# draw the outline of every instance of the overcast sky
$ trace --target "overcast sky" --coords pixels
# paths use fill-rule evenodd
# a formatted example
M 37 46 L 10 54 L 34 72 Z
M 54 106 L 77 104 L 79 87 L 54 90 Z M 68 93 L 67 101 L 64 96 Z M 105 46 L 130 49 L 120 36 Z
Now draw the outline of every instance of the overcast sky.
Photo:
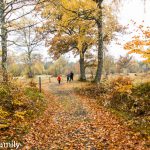
M 132 20 L 136 22 L 136 25 L 139 24 L 137 25 L 143 24 L 147 26 L 150 26 L 150 1 L 147 0 L 145 8 L 145 13 L 144 10 L 144 5 L 142 1 L 140 0 L 133 0 L 129 1 L 123 0 L 125 1 L 119 14 L 119 22 L 124 26 L 130 25 L 129 26 L 131 31 L 135 31 L 133 30 L 136 29 L 136 26 L 134 26 L 133 25 Z M 121 55 L 125 55 L 127 51 L 123 50 L 123 45 L 121 46 L 117 45 L 115 41 L 112 41 L 111 45 L 109 47 L 110 54 L 114 55 L 116 59 L 117 58 Z M 129 35 L 123 35 L 119 36 L 119 42 L 120 40 L 123 44 L 131 39 L 131 36 Z M 139 59 L 141 58 L 137 55 L 133 55 L 137 58 L 135 59 Z M 144 24 L 143 22 L 144 19 Z

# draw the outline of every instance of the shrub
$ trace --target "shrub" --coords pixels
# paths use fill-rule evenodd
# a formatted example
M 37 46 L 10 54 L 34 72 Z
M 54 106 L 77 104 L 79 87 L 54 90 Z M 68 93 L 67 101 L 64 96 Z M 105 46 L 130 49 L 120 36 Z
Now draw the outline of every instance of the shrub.
M 146 115 L 150 114 L 150 82 L 145 82 L 147 83 L 142 83 L 138 85 L 135 85 L 132 90 L 132 94 L 134 98 L 134 103 L 132 107 L 131 112 L 135 113 L 136 115 L 140 115 L 144 114 Z
M 32 78 L 31 81 L 27 84 L 31 87 L 36 87 L 37 86 L 37 82 L 36 84 Z
M 10 93 L 11 93 L 10 89 L 8 85 L 1 84 L 0 89 L 0 106 L 3 106 L 3 109 L 6 109 L 8 111 L 12 111 L 13 107 L 12 106 L 11 100 L 12 102 L 12 97 Z
M 136 85 L 134 85 L 131 79 L 127 77 L 121 77 L 114 79 L 111 83 L 110 89 L 111 87 L 112 91 L 110 94 L 112 95 L 112 96 L 110 100 L 111 107 L 113 107 L 119 110 L 120 110 L 132 113 L 134 115 L 138 115 L 147 114 L 149 113 L 150 103 L 150 83 L 143 83 Z
M 138 96 L 140 96 L 145 98 L 150 99 L 150 82 L 145 82 L 147 83 L 142 83 L 135 86 L 134 85 L 133 92 Z
M 46 102 L 42 93 L 39 92 L 38 88 L 34 87 L 26 87 L 25 90 L 25 94 L 28 98 L 30 101 L 28 107 L 27 115 L 31 117 L 34 117 L 38 115 L 44 110 L 46 106 Z
M 150 82 L 137 84 L 138 85 L 134 85 L 132 81 L 129 77 L 118 77 L 109 82 L 110 83 L 105 82 L 101 84 L 100 85 L 100 86 L 89 85 L 83 89 L 83 88 L 76 91 L 80 94 L 85 95 L 91 98 L 93 98 L 97 100 L 99 105 L 100 104 L 106 106 L 109 108 L 119 116 L 124 118 L 130 126 L 131 127 L 139 131 L 142 131 L 142 133 L 150 135 Z
M 150 105 L 150 82 L 138 84 L 139 85 L 134 85 L 132 80 L 128 77 L 122 77 L 122 76 L 112 80 L 109 82 L 106 81 L 101 83 L 99 86 L 93 85 L 89 85 L 83 89 L 83 88 L 78 90 L 78 93 L 85 95 L 91 98 L 97 99 L 99 103 L 104 105 L 115 109 L 121 111 L 127 112 L 131 114 L 137 116 L 146 114 L 144 115 L 146 115 L 150 113 L 149 111 Z
M 119 110 L 125 110 L 125 111 L 129 110 L 132 106 L 133 101 L 131 97 L 133 84 L 132 85 L 132 80 L 128 77 L 119 77 L 111 81 L 110 86 L 111 87 L 107 87 L 111 89 L 110 93 L 107 94 L 110 94 L 110 103 L 111 107 L 114 107 Z
M 7 84 L 1 84 L 0 87 L 0 130 L 4 130 L 2 131 L 7 133 L 5 135 L 3 132 L 3 139 L 6 140 L 9 136 L 9 139 L 13 138 L 19 138 L 18 132 L 20 133 L 24 133 L 31 121 L 35 118 L 41 113 L 42 113 L 46 106 L 46 102 L 43 95 L 41 94 L 35 86 L 29 86 L 27 87 L 23 85 L 21 85 L 16 82 L 12 82 Z

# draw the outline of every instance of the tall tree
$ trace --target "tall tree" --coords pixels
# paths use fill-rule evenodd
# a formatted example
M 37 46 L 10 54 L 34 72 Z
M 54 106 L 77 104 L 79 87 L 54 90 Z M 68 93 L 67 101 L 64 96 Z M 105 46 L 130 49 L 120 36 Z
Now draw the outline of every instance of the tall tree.
M 90 48 L 95 41 L 94 34 L 94 27 L 92 30 L 93 23 L 90 21 L 85 21 L 78 18 L 79 19 L 74 19 L 75 15 L 73 17 L 71 12 L 65 11 L 61 11 L 65 9 L 63 7 L 59 8 L 59 4 L 55 3 L 47 2 L 46 5 L 50 7 L 45 7 L 42 11 L 42 15 L 44 18 L 47 17 L 47 23 L 42 26 L 41 32 L 46 31 L 44 32 L 51 31 L 52 34 L 55 31 L 57 33 L 52 40 L 47 38 L 47 44 L 50 48 L 49 49 L 49 53 L 54 55 L 54 56 L 58 57 L 62 54 L 72 51 L 76 54 L 79 54 L 80 58 L 79 62 L 80 64 L 80 80 L 86 80 L 85 72 L 84 59 L 85 52 Z M 50 13 L 51 10 L 51 16 L 52 17 L 48 17 Z M 75 3 L 78 5 L 79 7 L 79 3 Z M 53 11 L 50 9 L 52 9 L 53 6 Z
M 104 0 L 92 0 L 95 1 L 97 3 L 99 10 L 99 14 L 97 20 L 96 18 L 96 22 L 98 29 L 98 35 L 99 41 L 98 46 L 99 44 L 98 51 L 98 64 L 97 73 L 95 78 L 95 82 L 99 82 L 101 78 L 103 63 L 103 37 L 102 32 L 103 34 L 102 27 L 103 23 L 101 22 L 103 22 L 102 18 L 103 14 L 102 3 L 106 1 Z M 112 3 L 115 4 L 116 8 L 119 10 L 118 8 L 117 8 L 119 4 L 125 2 L 122 0 L 112 0 Z M 145 10 L 146 6 L 145 8 L 146 4 L 146 0 L 142 0 L 144 4 L 144 12 L 146 9 Z
M 93 33 L 90 31 L 88 34 L 87 29 L 84 29 L 84 32 L 82 28 L 78 26 L 78 28 L 75 28 L 74 32 L 70 35 L 56 35 L 48 45 L 51 45 L 49 49 L 49 53 L 52 54 L 57 58 L 61 56 L 61 54 L 64 54 L 70 51 L 73 51 L 74 55 L 79 55 L 80 57 L 79 61 L 80 65 L 80 80 L 82 81 L 86 80 L 85 71 L 85 54 L 87 50 L 91 48 L 91 47 L 95 41 L 95 38 L 90 37 L 89 34 Z M 81 44 L 79 41 L 80 39 L 81 41 L 81 35 L 83 37 L 84 35 L 84 39 L 83 39 Z
M 2 63 L 3 77 L 3 81 L 7 81 L 8 80 L 7 71 L 7 29 L 5 25 L 6 24 L 5 13 L 6 4 L 4 0 L 1 0 L 0 5 L 0 14 L 1 30 L 1 38 L 2 54 Z
M 36 23 L 35 22 L 33 19 L 30 19 L 26 17 L 22 17 L 20 20 L 15 22 L 15 23 L 17 26 L 18 27 L 22 28 L 22 29 L 15 32 L 17 38 L 15 39 L 14 40 L 15 45 L 24 51 L 26 56 L 26 60 L 28 68 L 28 70 L 27 74 L 29 78 L 32 78 L 34 73 L 33 72 L 32 68 L 33 64 L 33 58 L 32 56 L 35 51 L 40 50 L 42 43 L 42 37 L 38 35 L 36 28 L 36 26 L 33 27 L 32 25 Z
M 97 24 L 98 34 L 98 63 L 97 70 L 95 78 L 95 82 L 98 83 L 100 82 L 102 73 L 103 63 L 103 18 L 102 20 L 103 16 L 102 9 L 102 4 L 103 0 L 96 0 L 97 5 L 98 3 L 99 12 L 97 18 L 95 18 L 96 26 Z
M 80 6 L 81 5 L 78 9 L 74 10 L 73 11 L 72 7 L 69 8 L 67 4 L 65 7 L 65 1 L 63 8 L 65 8 L 65 10 L 68 10 L 77 15 L 77 17 L 78 17 L 84 20 L 90 20 L 95 22 L 97 30 L 97 34 L 98 54 L 98 59 L 97 57 L 98 62 L 96 74 L 95 78 L 95 82 L 98 83 L 100 82 L 102 73 L 103 65 L 103 48 L 104 42 L 103 44 L 104 38 L 104 37 L 106 38 L 107 36 L 104 36 L 104 30 L 103 25 L 104 17 L 103 13 L 104 11 L 102 2 L 104 1 L 102 0 L 90 0 L 88 1 L 79 1 Z M 87 7 L 87 8 L 85 7 L 86 5 Z M 78 2 L 77 0 L 76 3 Z M 73 2 L 72 5 L 74 4 Z
M 23 0 L 25 1 L 19 0 L 1 0 L 0 3 L 0 28 L 1 32 L 0 32 L 2 52 L 2 62 L 1 62 L 3 74 L 3 81 L 6 82 L 8 81 L 7 64 L 7 53 L 8 41 L 8 37 L 9 33 L 13 30 L 12 25 L 14 21 L 25 15 L 19 15 L 19 16 L 14 15 L 15 12 L 20 10 L 22 8 L 28 6 L 35 5 L 36 0 Z M 26 15 L 32 12 L 34 8 L 31 10 L 30 10 L 24 14 Z M 13 15 L 16 17 L 11 17 Z
M 116 25 L 114 28 L 114 24 L 111 24 L 113 22 L 109 22 L 110 24 L 107 24 L 107 26 L 105 26 L 105 29 L 111 25 L 111 33 L 110 31 L 106 34 L 102 33 L 104 32 L 104 28 L 102 27 L 103 19 L 104 19 L 102 15 L 102 6 L 101 5 L 97 5 L 97 3 L 92 0 L 87 1 L 83 1 L 73 0 L 68 2 L 67 0 L 62 0 L 54 2 L 52 0 L 51 2 L 47 1 L 46 4 L 45 9 L 42 9 L 42 14 L 44 18 L 48 18 L 49 21 L 51 17 L 53 21 L 53 22 L 48 21 L 48 23 L 46 23 L 46 27 L 48 25 L 53 32 L 54 30 L 60 33 L 60 31 L 66 32 L 66 29 L 71 26 L 71 28 L 75 29 L 76 32 L 79 25 L 82 29 L 82 31 L 77 33 L 79 38 L 78 38 L 76 43 L 78 46 L 79 52 L 80 54 L 81 74 L 85 74 L 85 67 L 82 65 L 84 61 L 84 53 L 82 53 L 87 46 L 88 46 L 89 42 L 85 42 L 85 41 L 87 37 L 87 31 L 91 28 L 90 25 L 95 29 L 95 31 L 94 33 L 90 35 L 92 38 L 93 34 L 96 42 L 93 45 L 98 43 L 98 62 L 97 71 L 95 79 L 95 82 L 99 82 L 101 77 L 102 72 L 103 56 L 103 40 L 107 40 L 108 41 L 112 35 L 112 31 L 116 30 Z M 113 16 L 110 12 L 108 16 Z M 56 19 L 54 19 L 53 15 L 53 13 Z M 104 20 L 108 23 L 108 20 Z M 56 30 L 56 28 L 57 26 L 58 30 Z M 96 28 L 95 28 L 95 24 L 96 24 Z

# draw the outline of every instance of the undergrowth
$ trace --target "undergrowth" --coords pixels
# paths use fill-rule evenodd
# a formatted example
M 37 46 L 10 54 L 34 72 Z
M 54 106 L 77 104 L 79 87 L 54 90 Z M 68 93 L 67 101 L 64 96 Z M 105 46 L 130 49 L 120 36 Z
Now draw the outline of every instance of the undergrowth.
M 141 132 L 144 136 L 150 135 L 150 82 L 135 84 L 133 84 L 133 80 L 132 80 L 128 77 L 119 77 L 110 81 L 106 81 L 102 82 L 99 86 L 93 84 L 89 84 L 89 85 L 81 89 L 76 89 L 77 93 L 97 100 L 97 103 L 106 107 L 118 116 L 124 119 L 127 124 L 128 125 L 134 129 Z
M 31 82 L 27 85 L 25 86 L 13 81 L 6 84 L 1 83 L 0 86 L 0 136 L 1 142 L 5 142 L 13 140 L 20 142 L 24 134 L 25 134 L 29 131 L 31 122 L 39 116 L 45 109 L 47 104 L 42 93 L 39 92 L 35 84 L 31 84 Z

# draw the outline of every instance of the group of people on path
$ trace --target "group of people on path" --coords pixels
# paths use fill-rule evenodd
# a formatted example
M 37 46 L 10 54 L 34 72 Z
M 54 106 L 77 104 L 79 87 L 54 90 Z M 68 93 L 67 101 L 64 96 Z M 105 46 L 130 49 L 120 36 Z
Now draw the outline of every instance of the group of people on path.
M 75 73 L 71 72 L 67 74 L 67 82 L 73 81 L 74 74 Z
M 69 82 L 73 81 L 74 74 L 71 70 L 71 72 L 67 74 L 67 82 Z M 60 85 L 62 79 L 61 75 L 58 75 L 57 80 Z

